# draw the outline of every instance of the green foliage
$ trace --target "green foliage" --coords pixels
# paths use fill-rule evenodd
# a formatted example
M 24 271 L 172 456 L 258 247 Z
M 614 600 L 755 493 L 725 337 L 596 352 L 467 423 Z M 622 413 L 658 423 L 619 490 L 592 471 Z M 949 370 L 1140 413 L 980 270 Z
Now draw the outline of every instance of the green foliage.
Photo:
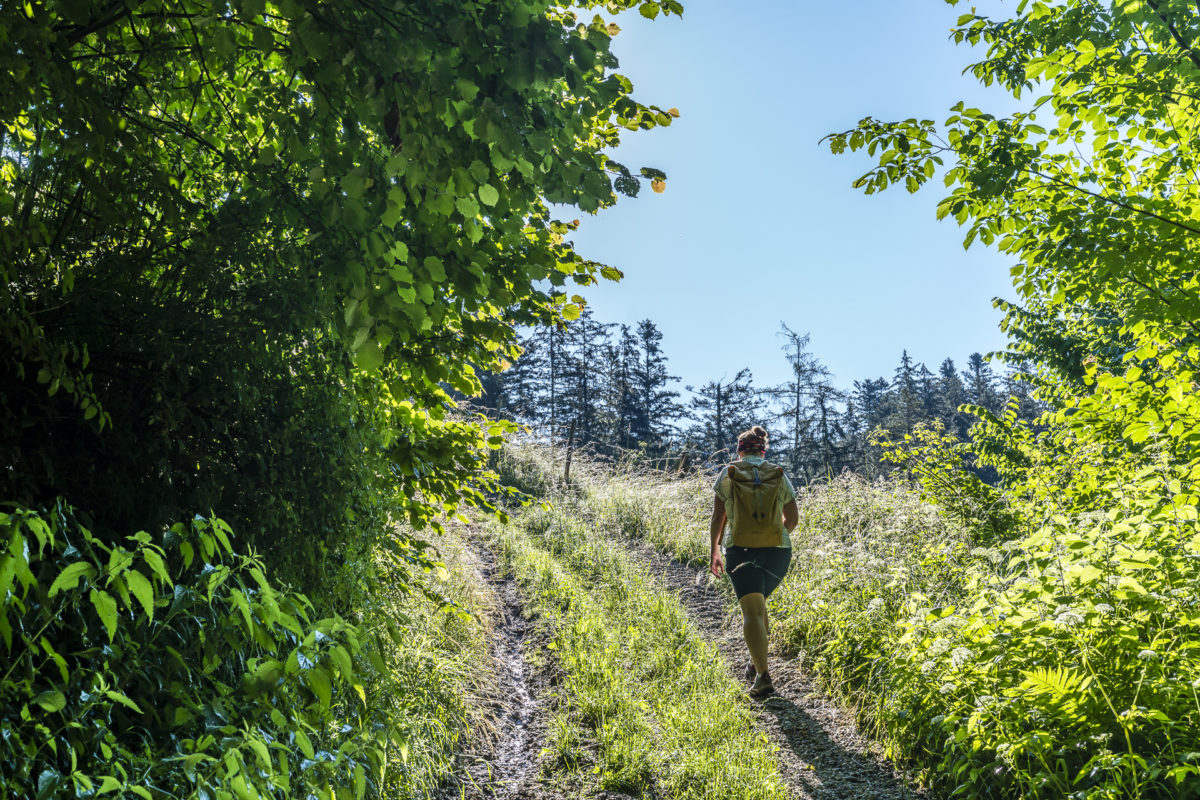
M 70 508 L 60 505 L 45 515 L 23 509 L 0 515 L 0 532 L 5 548 L 0 560 L 0 632 L 8 665 L 0 681 L 0 758 L 6 766 L 0 780 L 5 795 L 42 798 L 98 796 L 112 792 L 131 797 L 235 798 L 296 796 L 360 798 L 380 785 L 384 743 L 367 707 L 362 682 L 363 643 L 354 627 L 338 618 L 313 619 L 311 604 L 303 595 L 274 588 L 257 560 L 233 553 L 229 528 L 221 520 L 200 518 L 168 528 L 159 542 L 143 531 L 117 543 L 104 543 L 79 524 Z
M 213 508 L 252 536 L 252 545 L 307 586 L 318 586 L 322 561 L 399 515 L 418 529 L 437 524 L 438 504 L 488 504 L 482 487 L 471 480 L 497 430 L 450 419 L 450 391 L 478 391 L 477 368 L 498 368 L 516 353 L 515 325 L 567 318 L 579 310 L 566 287 L 592 284 L 607 270 L 575 253 L 547 204 L 573 204 L 589 213 L 615 202 L 609 175 L 641 180 L 607 156 L 624 131 L 668 125 L 674 113 L 634 101 L 609 46 L 619 29 L 568 4 L 493 3 L 478 7 L 435 0 L 401 7 L 294 0 L 224 4 L 152 2 L 121 8 L 44 0 L 0 8 L 0 65 L 10 77 L 0 90 L 0 341 L 0 453 L 13 468 L 0 477 L 0 494 L 34 508 L 62 495 L 87 512 L 97 536 L 159 526 L 196 508 Z M 682 12 L 677 3 L 627 3 L 649 16 Z
M 971 569 L 961 607 L 932 608 L 913 597 L 900 644 L 904 659 L 893 669 L 893 688 L 885 712 L 905 747 L 937 753 L 932 764 L 938 781 L 967 797 L 983 794 L 975 785 L 984 780 L 1002 794 L 1047 797 L 1182 797 L 1200 792 L 1200 767 L 1192 747 L 1200 733 L 1200 709 L 1194 677 L 1200 669 L 1195 627 L 1200 544 L 1194 530 L 1165 514 L 1132 514 L 1127 506 L 1105 514 L 1060 517 L 1012 547 L 1008 561 L 997 569 Z
M 1002 303 L 1014 342 L 1010 357 L 1034 361 L 1039 392 L 1054 407 L 1037 428 L 981 415 L 974 456 L 1002 473 L 1010 507 L 1019 521 L 1003 565 L 974 564 L 964 574 L 967 591 L 960 606 L 931 608 L 915 596 L 908 607 L 890 723 L 907 751 L 927 760 L 940 782 L 964 796 L 977 796 L 984 775 L 999 795 L 1041 797 L 1179 797 L 1200 793 L 1195 748 L 1200 707 L 1192 680 L 1200 637 L 1195 626 L 1200 406 L 1195 390 L 1200 356 L 1200 278 L 1193 268 L 1200 231 L 1195 222 L 1197 143 L 1191 127 L 1200 74 L 1200 10 L 1192 4 L 1154 0 L 1105 4 L 1070 0 L 1062 3 L 1021 3 L 1011 20 L 993 20 L 972 12 L 959 17 L 955 39 L 987 46 L 987 58 L 969 69 L 984 83 L 998 83 L 1018 98 L 1033 88 L 1042 93 L 1028 108 L 1003 119 L 958 104 L 941 132 L 932 122 L 864 123 L 829 140 L 834 150 L 866 148 L 880 161 L 859 183 L 872 191 L 902 181 L 911 191 L 933 176 L 945 156 L 947 195 L 937 212 L 967 226 L 967 246 L 977 239 L 1019 259 L 1012 273 L 1025 308 Z
M 869 439 L 872 445 L 883 449 L 883 460 L 899 465 L 907 475 L 916 478 L 921 488 L 921 496 L 975 535 L 979 544 L 993 544 L 1008 538 L 1017 522 L 1002 491 L 982 481 L 977 474 L 969 470 L 965 459 L 976 449 L 971 444 L 959 441 L 954 435 L 945 433 L 940 421 L 918 425 L 901 439 L 894 439 L 881 428 Z M 986 409 L 976 406 L 964 406 L 965 410 L 975 414 L 979 420 L 974 431 L 976 438 L 994 446 L 995 438 L 979 435 L 984 425 L 1000 421 Z M 1016 408 L 1011 404 L 1006 419 L 1010 429 L 1016 418 Z
M 360 644 L 381 620 L 369 594 L 382 582 L 399 593 L 436 564 L 424 537 L 466 507 L 492 508 L 493 492 L 483 461 L 510 426 L 455 415 L 451 393 L 479 390 L 478 369 L 500 368 L 517 353 L 515 326 L 569 319 L 580 311 L 569 290 L 619 273 L 582 258 L 564 238 L 572 225 L 551 218 L 551 202 L 593 212 L 616 201 L 610 176 L 633 194 L 644 177 L 661 190 L 661 171 L 634 172 L 608 159 L 622 132 L 668 125 L 678 112 L 636 103 L 609 47 L 619 29 L 590 12 L 591 3 L 330 3 L 311 0 L 89 4 L 65 0 L 32 0 L 0 9 L 0 318 L 0 496 L 23 508 L 46 508 L 63 498 L 73 506 L 32 558 L 15 539 L 0 574 L 21 580 L 19 593 L 2 592 L 6 639 L 28 672 L 3 685 L 7 748 L 32 794 L 87 790 L 95 764 L 124 765 L 96 790 L 226 796 L 362 796 L 366 790 L 420 793 L 442 776 L 466 718 L 446 694 L 467 679 L 407 674 L 413 653 L 372 643 L 376 661 L 359 676 L 389 698 L 374 718 L 354 685 Z M 225 524 L 201 520 L 130 547 L 125 532 L 162 529 L 199 508 L 233 521 L 240 552 L 260 552 L 270 574 L 313 597 L 270 590 L 257 561 L 233 556 Z M 454 637 L 436 638 L 430 596 L 404 595 L 437 650 L 452 651 Z M 679 3 L 622 0 L 609 8 L 679 15 Z M 166 575 L 127 566 L 126 557 L 166 563 Z M 317 615 L 362 613 L 365 630 Z M 60 653 L 70 668 L 52 688 L 52 655 Z M 125 692 L 139 712 L 93 689 Z M 62 638 L 26 640 L 42 626 Z

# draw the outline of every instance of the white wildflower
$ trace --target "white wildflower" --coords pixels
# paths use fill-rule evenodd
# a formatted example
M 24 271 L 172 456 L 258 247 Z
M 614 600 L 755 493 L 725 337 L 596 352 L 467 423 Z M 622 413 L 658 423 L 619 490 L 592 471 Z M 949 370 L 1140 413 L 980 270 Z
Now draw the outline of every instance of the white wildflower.
M 996 701 L 996 697 L 989 695 L 981 695 L 976 698 L 976 705 L 980 707 L 984 707 Z
M 944 695 L 950 694 L 955 691 L 957 687 L 951 683 L 943 683 L 939 688 L 939 692 Z
M 1059 614 L 1055 617 L 1054 623 L 1061 627 L 1076 627 L 1084 624 L 1084 618 L 1079 614 L 1073 611 L 1066 611 Z
M 866 609 L 868 613 L 873 613 L 883 608 L 885 604 L 884 599 L 876 597 L 869 602 Z
M 1105 615 L 1112 613 L 1114 610 L 1113 606 L 1106 603 L 1099 603 L 1094 606 L 1094 610 L 1099 613 Z
M 1142 649 L 1137 655 L 1138 660 L 1147 661 L 1155 660 L 1158 658 L 1158 654 L 1154 650 L 1148 649 Z
M 928 675 L 936 669 L 936 661 L 930 659 L 925 661 L 920 665 L 920 670 L 923 675 Z
M 951 663 L 955 668 L 959 668 L 971 660 L 973 656 L 973 652 L 969 649 L 965 647 L 954 648 L 951 654 Z
M 928 654 L 934 657 L 940 656 L 950 650 L 950 643 L 943 638 L 939 638 L 932 642 L 928 649 Z

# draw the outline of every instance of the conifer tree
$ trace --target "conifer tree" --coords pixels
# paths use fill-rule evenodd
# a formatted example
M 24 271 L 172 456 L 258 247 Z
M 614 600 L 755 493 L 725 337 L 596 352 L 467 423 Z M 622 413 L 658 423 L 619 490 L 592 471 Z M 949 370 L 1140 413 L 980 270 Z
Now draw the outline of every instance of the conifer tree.
M 980 353 L 974 352 L 968 358 L 968 365 L 963 378 L 967 396 L 967 402 L 981 406 L 995 413 L 1000 411 L 1003 401 L 996 389 L 996 379 L 993 371 Z
M 814 448 L 815 400 L 821 384 L 829 378 L 829 372 L 808 349 L 810 335 L 797 333 L 781 322 L 780 335 L 786 337 L 782 349 L 788 361 L 791 374 L 787 382 L 766 390 L 765 394 L 776 402 L 778 411 L 772 416 L 780 428 L 775 437 L 776 460 L 785 465 L 795 474 L 802 473 L 811 460 Z
M 816 383 L 815 405 L 816 415 L 815 419 L 816 447 L 813 459 L 813 472 L 819 477 L 832 477 L 839 471 L 843 459 L 842 444 L 845 435 L 839 421 L 838 404 L 844 401 L 846 394 L 834 388 L 826 379 Z
M 610 341 L 605 350 L 605 387 L 604 394 L 611 421 L 607 439 L 618 448 L 627 449 L 634 446 L 634 429 L 637 424 L 638 405 L 633 368 L 638 358 L 637 341 L 628 325 L 621 324 L 614 341 Z
M 961 440 L 967 440 L 970 422 L 967 416 L 958 411 L 959 406 L 968 401 L 965 387 L 953 360 L 948 357 L 941 364 L 937 380 L 938 388 L 938 405 L 934 415 L 943 423 L 946 430 L 953 433 Z
M 921 400 L 917 382 L 918 369 L 905 349 L 902 353 L 901 362 L 894 372 L 894 378 L 891 387 L 895 395 L 895 415 L 889 422 L 888 427 L 895 432 L 909 435 L 921 417 Z
M 671 382 L 679 380 L 678 376 L 670 375 L 666 366 L 667 358 L 661 347 L 662 334 L 650 318 L 639 321 L 636 336 L 637 358 L 630 373 L 635 389 L 635 404 L 636 412 L 633 417 L 632 440 L 635 445 L 644 444 L 657 452 L 660 442 L 668 436 L 673 429 L 673 422 L 682 412 L 678 392 L 668 388 Z
M 689 431 L 689 439 L 705 458 L 716 461 L 732 460 L 736 452 L 736 437 L 739 432 L 759 423 L 762 409 L 759 393 L 753 388 L 751 371 L 744 367 L 730 379 L 709 381 L 698 388 L 684 387 L 694 394 L 687 406 L 693 425 Z

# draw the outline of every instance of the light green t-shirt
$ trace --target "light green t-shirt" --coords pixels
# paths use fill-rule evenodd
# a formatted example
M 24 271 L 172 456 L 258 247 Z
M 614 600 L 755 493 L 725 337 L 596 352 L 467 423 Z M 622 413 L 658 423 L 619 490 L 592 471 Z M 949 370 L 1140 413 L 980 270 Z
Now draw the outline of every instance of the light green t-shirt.
M 730 489 L 730 481 L 727 468 L 722 470 L 713 487 L 715 492 L 725 505 L 726 519 L 726 525 L 722 540 L 722 546 L 727 547 L 731 546 L 733 520 L 735 509 Z M 782 547 L 791 548 L 790 536 L 783 526 L 782 517 L 782 507 L 789 501 L 796 499 L 795 490 L 786 474 L 783 477 L 783 485 L 777 497 L 775 513 L 779 523 L 782 536 Z M 755 465 L 761 464 L 767 459 L 755 456 L 747 456 L 742 459 L 745 463 Z

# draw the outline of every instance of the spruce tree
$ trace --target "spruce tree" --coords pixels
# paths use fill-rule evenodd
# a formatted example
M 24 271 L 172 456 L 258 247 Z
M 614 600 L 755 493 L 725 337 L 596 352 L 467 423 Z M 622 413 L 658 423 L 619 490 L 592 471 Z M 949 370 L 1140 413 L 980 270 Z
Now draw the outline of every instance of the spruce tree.
M 937 380 L 938 386 L 938 404 L 935 415 L 943 424 L 945 430 L 954 434 L 961 440 L 966 441 L 971 421 L 966 415 L 958 411 L 959 406 L 967 402 L 966 389 L 953 360 L 948 357 L 941 364 Z
M 596 321 L 590 309 L 585 307 L 578 318 L 567 324 L 563 337 L 561 400 L 561 415 L 558 420 L 559 438 L 571 435 L 576 443 L 590 444 L 598 440 L 603 432 L 601 385 L 603 381 L 602 355 L 607 345 L 609 325 Z
M 680 393 L 669 388 L 670 383 L 680 379 L 668 373 L 667 358 L 661 347 L 662 334 L 650 319 L 644 319 L 638 323 L 636 338 L 637 356 L 631 371 L 632 382 L 635 388 L 635 413 L 632 420 L 632 441 L 637 445 L 643 445 L 656 453 L 662 450 L 662 444 L 674 428 L 673 422 L 683 411 L 678 399 Z
M 981 406 L 997 414 L 1003 405 L 1003 401 L 996 389 L 996 381 L 994 373 L 981 354 L 976 352 L 969 355 L 967 368 L 963 377 L 967 395 L 967 402 Z
M 693 425 L 689 430 L 689 439 L 700 452 L 701 457 L 714 461 L 731 460 L 736 457 L 736 438 L 738 433 L 760 422 L 762 406 L 759 394 L 753 387 L 751 371 L 744 367 L 731 379 L 722 379 L 708 382 L 698 388 L 684 387 L 694 394 L 687 406 Z
M 921 419 L 921 399 L 917 384 L 917 369 L 906 349 L 902 351 L 901 363 L 896 369 L 891 387 L 895 397 L 895 413 L 888 423 L 889 429 L 896 433 L 911 434 L 914 426 Z
M 634 375 L 634 366 L 638 359 L 637 340 L 628 325 L 623 324 L 618 327 L 617 336 L 605 347 L 605 376 L 604 395 L 611 423 L 607 439 L 618 448 L 627 449 L 635 446 L 634 430 L 637 425 L 638 404 Z

